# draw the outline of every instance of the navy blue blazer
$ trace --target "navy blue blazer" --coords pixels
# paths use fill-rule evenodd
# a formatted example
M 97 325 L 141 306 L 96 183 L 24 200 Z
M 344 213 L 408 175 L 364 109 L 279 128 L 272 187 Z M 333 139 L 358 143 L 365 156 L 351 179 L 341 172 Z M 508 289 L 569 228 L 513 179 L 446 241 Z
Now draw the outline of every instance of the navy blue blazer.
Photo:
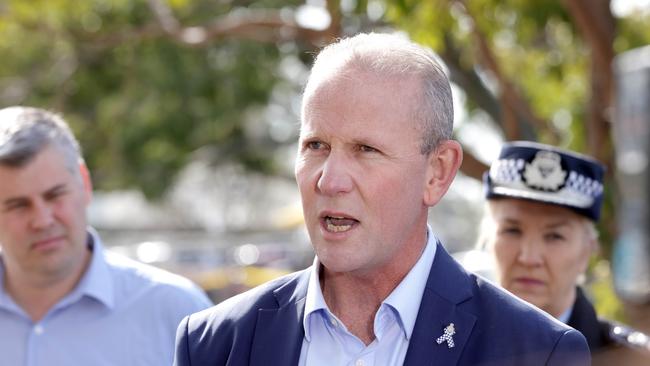
M 467 273 L 438 243 L 436 254 L 429 276 L 405 359 L 404 365 L 465 365 L 469 366 L 486 365 L 503 366 L 556 365 L 569 366 L 590 364 L 590 353 L 585 339 L 581 334 L 521 301 L 482 278 Z M 285 366 L 298 365 L 304 334 L 302 323 L 309 275 L 308 269 L 275 280 L 229 299 L 209 309 L 187 316 L 178 327 L 174 366 L 239 366 L 243 365 L 266 366 L 272 365 Z M 446 343 L 438 344 L 436 340 L 450 323 L 455 324 L 454 347 L 450 349 Z

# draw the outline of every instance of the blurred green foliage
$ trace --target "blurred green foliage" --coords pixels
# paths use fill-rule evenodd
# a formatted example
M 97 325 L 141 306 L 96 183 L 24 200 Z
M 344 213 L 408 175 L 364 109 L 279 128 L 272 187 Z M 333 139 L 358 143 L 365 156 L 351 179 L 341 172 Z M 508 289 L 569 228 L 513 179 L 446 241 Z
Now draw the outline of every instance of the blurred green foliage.
M 518 0 L 483 0 L 463 1 L 435 0 L 424 2 L 413 0 L 388 0 L 387 19 L 406 31 L 417 41 L 430 46 L 439 53 L 451 71 L 451 77 L 468 95 L 466 106 L 470 116 L 487 112 L 497 130 L 505 131 L 500 95 L 503 84 L 495 80 L 494 69 L 486 70 L 486 57 L 477 40 L 477 33 L 482 35 L 499 70 L 542 124 L 534 123 L 529 116 L 519 116 L 519 138 L 560 145 L 577 151 L 589 153 L 587 145 L 587 123 L 591 94 L 591 68 L 595 55 L 577 28 L 576 21 L 568 12 L 566 3 L 553 1 L 537 2 Z M 644 26 L 650 22 L 650 12 L 636 12 L 624 18 L 616 18 L 616 31 L 613 43 L 614 50 L 618 53 L 650 43 L 650 27 Z M 604 212 L 602 236 L 605 257 L 609 256 L 614 235 L 612 223 L 614 219 L 615 182 L 608 180 Z M 604 29 L 603 25 L 594 22 L 592 29 Z M 602 150 L 610 147 L 598 146 Z
M 549 134 L 550 130 L 559 129 L 561 141 L 557 144 L 579 151 L 585 151 L 585 116 L 589 100 L 591 51 L 576 27 L 575 21 L 560 1 L 488 0 L 458 1 L 434 0 L 425 2 L 414 0 L 388 0 L 387 18 L 400 28 L 405 30 L 417 41 L 430 46 L 439 53 L 447 63 L 457 64 L 468 74 L 474 72 L 483 57 L 476 43 L 474 29 L 483 34 L 503 74 L 514 83 L 537 116 L 550 124 L 538 126 L 528 138 L 544 142 L 554 142 Z M 625 18 L 618 18 L 616 26 L 615 50 L 619 52 L 650 43 L 650 27 L 645 26 L 650 20 L 650 14 L 639 12 Z M 486 89 L 494 89 L 495 85 L 487 74 L 482 74 L 478 71 Z M 471 101 L 467 104 L 471 112 L 485 111 L 485 106 Z M 491 115 L 498 126 L 498 115 Z
M 297 68 L 281 72 L 288 59 L 308 67 L 314 46 L 287 36 L 277 42 L 245 40 L 241 37 L 216 37 L 206 44 L 191 44 L 163 32 L 153 4 L 164 3 L 177 22 L 185 27 L 212 24 L 231 14 L 230 21 L 255 9 L 270 9 L 293 19 L 296 9 L 305 3 L 299 0 L 5 0 L 0 3 L 0 107 L 19 104 L 49 108 L 63 113 L 80 139 L 96 185 L 100 189 L 137 188 L 154 198 L 160 197 L 171 184 L 177 172 L 197 151 L 206 154 L 213 163 L 236 160 L 246 167 L 271 174 L 277 172 L 273 157 L 274 150 L 295 140 L 295 132 L 284 139 L 273 138 L 269 120 L 261 112 L 277 91 L 299 94 L 301 83 Z M 566 1 L 484 0 L 461 1 L 445 0 L 355 0 L 327 2 L 328 9 L 338 9 L 331 19 L 341 17 L 339 33 L 345 35 L 382 26 L 396 27 L 408 33 L 416 41 L 433 47 L 451 69 L 452 80 L 467 94 L 465 107 L 471 116 L 482 113 L 488 116 L 496 129 L 503 129 L 497 84 L 480 63 L 482 56 L 476 45 L 474 30 L 482 32 L 500 69 L 545 125 L 522 124 L 521 137 L 549 143 L 558 130 L 559 145 L 585 152 L 586 118 L 589 101 L 589 71 L 591 54 L 565 7 Z M 613 46 L 616 53 L 650 43 L 650 14 L 640 12 L 616 20 L 617 31 Z M 611 287 L 598 285 L 592 290 L 603 313 L 617 316 L 617 308 Z M 293 113 L 280 118 L 296 118 L 296 106 L 286 99 L 284 108 Z M 612 233 L 602 232 L 607 256 Z M 611 193 L 609 189 L 605 212 L 613 212 Z
M 155 4 L 164 4 L 176 22 L 184 27 L 214 25 L 229 15 L 231 20 L 244 17 L 250 11 L 263 9 L 276 11 L 283 18 L 295 20 L 298 8 L 306 4 L 299 0 L 48 0 L 6 0 L 0 4 L 0 106 L 19 104 L 40 106 L 62 112 L 78 134 L 98 189 L 139 188 L 150 197 L 160 197 L 192 154 L 204 147 L 213 162 L 236 160 L 250 168 L 269 173 L 278 172 L 272 156 L 275 149 L 295 139 L 295 133 L 282 141 L 271 137 L 268 117 L 261 112 L 276 91 L 299 93 L 302 81 L 280 71 L 288 58 L 308 67 L 315 47 L 289 35 L 276 42 L 257 42 L 237 35 L 216 37 L 199 46 L 165 33 L 155 10 Z M 532 111 L 547 125 L 522 124 L 521 137 L 549 143 L 558 130 L 558 144 L 585 152 L 585 121 L 589 99 L 589 67 L 591 54 L 562 2 L 535 2 L 520 0 L 479 0 L 467 1 L 441 0 L 329 1 L 328 9 L 338 9 L 331 19 L 341 18 L 338 33 L 344 35 L 361 30 L 379 29 L 379 25 L 401 29 L 415 40 L 434 48 L 451 68 L 452 79 L 468 95 L 465 107 L 471 116 L 484 112 L 498 129 L 503 129 L 497 85 L 481 63 L 472 29 L 483 33 L 503 75 L 512 82 Z M 639 13 L 617 20 L 616 53 L 650 42 L 649 14 Z M 295 105 L 283 106 L 294 114 L 284 118 L 297 118 Z
M 467 95 L 466 107 L 470 116 L 487 114 L 496 129 L 504 132 L 507 128 L 502 108 L 503 82 L 496 79 L 494 68 L 489 68 L 486 53 L 481 47 L 479 37 L 485 42 L 503 79 L 510 83 L 541 124 L 531 120 L 529 116 L 518 116 L 518 137 L 558 145 L 589 154 L 587 122 L 592 95 L 594 52 L 578 28 L 577 20 L 568 10 L 567 1 L 486 0 L 459 1 L 447 0 L 418 1 L 414 0 L 388 0 L 386 19 L 406 31 L 415 40 L 435 49 L 450 69 L 451 78 Z M 623 18 L 615 18 L 615 34 L 612 46 L 615 53 L 650 44 L 650 11 L 633 13 Z M 613 290 L 611 274 L 602 260 L 591 266 L 595 275 L 588 287 L 601 315 L 624 321 L 621 304 Z M 607 178 L 603 216 L 599 225 L 603 258 L 609 258 L 616 233 L 616 184 L 611 173 Z M 596 16 L 590 30 L 596 33 L 607 29 L 606 25 L 597 23 L 603 19 Z M 456 130 L 459 135 L 468 124 L 464 123 Z M 603 106 L 606 114 L 612 115 L 610 106 Z M 595 7 L 604 1 L 593 1 Z M 597 146 L 602 151 L 611 147 Z M 615 172 L 615 167 L 611 166 L 610 172 Z
M 601 259 L 594 262 L 591 268 L 591 278 L 587 285 L 588 291 L 592 299 L 598 315 L 608 319 L 614 319 L 624 323 L 627 323 L 623 307 L 614 290 L 612 275 L 609 262 Z
M 255 148 L 257 144 L 244 134 L 245 111 L 252 107 L 266 105 L 273 87 L 281 78 L 276 71 L 283 55 L 277 44 L 223 39 L 201 47 L 191 47 L 163 34 L 146 33 L 157 24 L 147 1 L 127 0 L 53 0 L 33 1 L 9 0 L 0 5 L 0 105 L 22 104 L 49 108 L 63 113 L 80 139 L 96 185 L 102 189 L 132 187 L 141 189 L 150 197 L 159 197 L 171 183 L 175 174 L 187 161 L 191 153 L 204 146 L 219 147 L 211 154 L 214 161 L 233 159 L 267 173 L 275 170 L 268 151 Z M 176 0 L 169 3 L 180 22 L 192 25 L 204 22 L 243 8 L 262 7 L 277 8 L 295 6 L 299 2 L 262 0 L 238 4 L 229 2 Z M 272 149 L 274 141 L 266 138 Z M 290 52 L 298 52 L 295 46 Z

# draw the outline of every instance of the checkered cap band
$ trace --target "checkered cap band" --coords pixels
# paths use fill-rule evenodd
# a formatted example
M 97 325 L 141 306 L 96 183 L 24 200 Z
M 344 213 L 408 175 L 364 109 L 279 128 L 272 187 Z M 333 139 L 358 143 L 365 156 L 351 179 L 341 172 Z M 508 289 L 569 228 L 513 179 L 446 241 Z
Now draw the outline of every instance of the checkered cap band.
M 603 184 L 604 168 L 602 164 L 589 157 L 547 145 L 529 142 L 513 142 L 504 144 L 498 158 L 484 175 L 486 198 L 509 197 L 526 199 L 565 206 L 595 221 L 599 218 L 603 195 Z

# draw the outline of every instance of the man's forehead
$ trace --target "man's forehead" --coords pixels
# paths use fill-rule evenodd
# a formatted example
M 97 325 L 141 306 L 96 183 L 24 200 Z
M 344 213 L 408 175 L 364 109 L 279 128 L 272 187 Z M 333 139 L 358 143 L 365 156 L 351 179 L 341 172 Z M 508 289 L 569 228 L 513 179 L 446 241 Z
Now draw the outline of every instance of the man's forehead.
M 381 128 L 382 124 L 381 121 L 375 121 L 379 124 L 374 128 L 369 128 L 367 123 L 363 123 L 366 119 L 362 120 L 341 114 L 337 116 L 322 116 L 322 118 L 313 115 L 302 122 L 300 132 L 300 138 L 305 139 L 313 137 L 325 138 L 329 139 L 334 138 L 349 140 L 355 142 L 367 141 L 381 139 L 383 140 L 387 138 L 388 130 Z
M 321 95 L 329 93 L 335 93 L 344 91 L 359 90 L 366 92 L 371 91 L 368 84 L 389 86 L 392 88 L 387 89 L 389 95 L 394 95 L 405 92 L 411 93 L 413 91 L 420 92 L 421 80 L 415 75 L 391 75 L 379 73 L 373 70 L 367 70 L 353 66 L 348 68 L 340 69 L 331 69 L 329 72 L 321 74 L 309 81 L 305 93 L 306 98 L 317 92 Z
M 393 112 L 401 116 L 412 116 L 421 98 L 421 90 L 417 81 L 406 79 L 393 80 L 380 77 L 366 78 L 348 78 L 343 75 L 322 82 L 304 93 L 302 103 L 302 124 L 309 118 L 316 118 L 326 115 L 330 117 L 338 115 L 344 118 L 348 113 L 360 111 L 370 113 L 379 109 L 384 109 L 384 112 Z
M 35 199 L 38 197 L 44 197 L 61 190 L 67 190 L 75 187 L 75 183 L 70 180 L 60 180 L 52 181 L 48 180 L 33 185 L 25 186 L 14 186 L 8 187 L 4 184 L 0 182 L 0 205 L 4 205 L 9 204 L 14 201 L 30 200 Z
M 18 166 L 12 166 L 4 164 L 0 164 L 0 196 L 4 196 L 5 193 L 13 192 L 14 194 L 18 192 L 45 192 L 60 184 L 69 182 L 75 179 L 75 175 L 67 165 L 64 154 L 58 149 L 54 147 L 47 147 L 40 151 L 25 164 Z

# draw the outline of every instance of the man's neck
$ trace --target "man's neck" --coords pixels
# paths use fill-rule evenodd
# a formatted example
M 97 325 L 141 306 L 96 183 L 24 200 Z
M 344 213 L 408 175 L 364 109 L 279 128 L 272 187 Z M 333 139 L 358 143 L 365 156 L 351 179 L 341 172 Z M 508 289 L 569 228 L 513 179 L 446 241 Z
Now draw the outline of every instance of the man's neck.
M 355 278 L 343 278 L 347 274 L 334 274 L 320 284 L 323 291 L 323 296 L 329 308 L 346 326 L 349 331 L 360 339 L 367 345 L 373 341 L 375 337 L 374 332 L 374 318 L 377 311 L 383 301 L 397 285 L 399 282 L 394 284 L 387 281 L 366 281 Z
M 33 322 L 38 322 L 44 317 L 54 305 L 73 290 L 78 283 L 85 272 L 90 262 L 92 255 L 91 251 L 86 251 L 82 260 L 79 265 L 69 271 L 58 276 L 47 275 L 39 273 L 26 273 L 18 271 L 11 271 L 5 267 L 4 286 L 7 292 L 12 298 L 27 314 Z
M 411 250 L 405 250 L 399 253 L 401 260 L 397 266 L 389 266 L 364 273 L 331 273 L 321 266 L 320 283 L 324 299 L 328 307 L 346 326 L 348 330 L 355 335 L 367 345 L 375 339 L 374 330 L 374 317 L 381 304 L 402 281 L 417 262 L 426 246 L 426 241 Z

